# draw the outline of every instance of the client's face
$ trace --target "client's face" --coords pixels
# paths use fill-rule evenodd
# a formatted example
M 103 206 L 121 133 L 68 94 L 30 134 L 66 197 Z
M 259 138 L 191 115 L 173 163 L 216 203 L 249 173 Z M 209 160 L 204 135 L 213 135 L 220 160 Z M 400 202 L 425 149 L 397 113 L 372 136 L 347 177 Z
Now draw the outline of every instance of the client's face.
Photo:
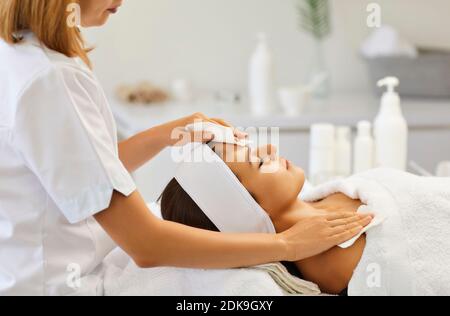
M 261 206 L 271 217 L 275 217 L 278 213 L 283 211 L 297 199 L 305 182 L 304 171 L 285 159 L 278 156 L 276 147 L 272 145 L 264 146 L 252 151 L 250 148 L 227 144 L 215 146 L 215 151 L 225 162 L 245 187 Z

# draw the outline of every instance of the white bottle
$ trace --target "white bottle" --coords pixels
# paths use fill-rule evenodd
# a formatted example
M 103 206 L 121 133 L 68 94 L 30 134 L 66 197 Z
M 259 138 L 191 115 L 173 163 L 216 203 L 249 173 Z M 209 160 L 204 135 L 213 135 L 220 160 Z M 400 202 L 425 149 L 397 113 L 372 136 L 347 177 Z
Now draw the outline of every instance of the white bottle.
M 318 185 L 333 179 L 335 176 L 335 126 L 328 124 L 316 124 L 311 127 L 310 152 L 310 161 L 309 166 L 310 180 L 313 185 Z
M 352 132 L 350 127 L 338 127 L 336 131 L 335 157 L 335 175 L 339 178 L 345 178 L 351 175 L 352 169 L 352 146 L 351 142 Z
M 275 100 L 274 65 L 272 54 L 269 48 L 266 34 L 260 33 L 258 36 L 258 45 L 253 55 L 250 63 L 249 92 L 252 112 L 259 117 L 273 112 L 275 107 Z
M 353 171 L 355 174 L 363 172 L 374 168 L 375 150 L 375 145 L 374 140 L 372 136 L 372 124 L 367 121 L 362 121 L 358 123 L 358 129 L 357 136 L 355 140 L 354 149 L 354 162 Z
M 378 82 L 379 87 L 387 86 L 387 92 L 382 96 L 381 109 L 375 121 L 374 131 L 375 137 L 376 156 L 375 163 L 376 167 L 381 167 L 392 168 L 404 171 L 406 170 L 407 162 L 408 140 L 408 128 L 407 123 L 402 113 L 399 94 L 393 89 L 400 84 L 398 78 L 392 77 L 388 77 Z

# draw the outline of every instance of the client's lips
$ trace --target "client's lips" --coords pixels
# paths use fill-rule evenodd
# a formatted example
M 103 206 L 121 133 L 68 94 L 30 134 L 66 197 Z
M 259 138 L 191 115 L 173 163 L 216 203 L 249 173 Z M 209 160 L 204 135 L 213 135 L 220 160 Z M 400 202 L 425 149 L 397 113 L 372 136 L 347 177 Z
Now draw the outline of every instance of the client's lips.
M 117 13 L 119 7 L 115 7 L 113 8 L 109 8 L 107 11 L 113 14 Z

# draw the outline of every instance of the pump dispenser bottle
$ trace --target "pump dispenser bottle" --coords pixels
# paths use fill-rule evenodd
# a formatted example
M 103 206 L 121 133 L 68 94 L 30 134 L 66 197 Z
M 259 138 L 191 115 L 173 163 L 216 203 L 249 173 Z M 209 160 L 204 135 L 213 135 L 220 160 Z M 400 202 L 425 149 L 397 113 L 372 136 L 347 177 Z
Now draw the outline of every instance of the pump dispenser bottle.
M 309 169 L 310 175 L 309 179 L 313 185 L 318 185 L 331 180 L 335 177 L 335 153 L 336 135 L 335 126 L 328 124 L 315 124 L 311 126 L 310 145 L 310 160 Z
M 378 87 L 387 87 L 387 92 L 385 92 L 382 98 L 380 111 L 375 121 L 374 127 L 375 143 L 375 163 L 376 167 L 381 167 L 392 168 L 404 171 L 406 170 L 407 162 L 408 140 L 408 128 L 407 123 L 402 113 L 401 106 L 401 101 L 399 95 L 395 91 L 395 87 L 399 86 L 399 79 L 395 77 L 387 77 L 378 82 Z
M 266 33 L 260 33 L 258 36 L 258 45 L 252 57 L 250 64 L 249 86 L 249 90 L 252 113 L 258 116 L 263 116 L 274 112 L 275 108 L 275 94 L 274 63 L 272 53 L 269 47 Z
M 337 178 L 345 178 L 351 175 L 352 171 L 352 146 L 351 142 L 352 132 L 351 128 L 346 126 L 341 126 L 336 128 L 335 160 L 335 169 Z
M 367 121 L 362 121 L 358 123 L 357 136 L 355 140 L 354 149 L 354 164 L 353 171 L 355 174 L 363 172 L 372 169 L 374 166 L 375 150 L 375 146 L 374 141 L 372 135 L 372 124 Z

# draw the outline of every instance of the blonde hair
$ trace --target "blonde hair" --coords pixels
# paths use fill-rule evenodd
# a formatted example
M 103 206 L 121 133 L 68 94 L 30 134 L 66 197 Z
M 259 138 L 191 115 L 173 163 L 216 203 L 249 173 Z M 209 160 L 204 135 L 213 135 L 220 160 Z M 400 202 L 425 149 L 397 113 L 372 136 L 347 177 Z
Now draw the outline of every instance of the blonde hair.
M 90 67 L 92 66 L 87 54 L 89 50 L 85 48 L 85 43 L 79 30 L 76 26 L 69 25 L 68 20 L 70 13 L 68 9 L 71 4 L 78 4 L 78 0 L 0 0 L 0 37 L 4 39 L 7 43 L 16 44 L 22 40 L 16 36 L 18 32 L 28 30 L 34 33 L 37 38 L 48 48 L 63 54 L 69 57 L 79 57 Z

